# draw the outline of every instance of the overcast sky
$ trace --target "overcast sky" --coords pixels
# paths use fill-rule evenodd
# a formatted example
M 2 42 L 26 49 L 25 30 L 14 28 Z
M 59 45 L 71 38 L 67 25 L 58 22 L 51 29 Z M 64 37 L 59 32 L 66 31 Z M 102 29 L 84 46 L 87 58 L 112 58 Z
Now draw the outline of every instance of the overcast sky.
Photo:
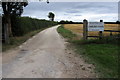
M 48 21 L 48 17 L 47 16 L 49 12 L 53 12 L 55 15 L 55 21 L 65 20 L 74 21 L 80 22 L 84 20 L 82 19 L 88 19 L 90 21 L 99 21 L 101 19 L 105 21 L 117 21 L 118 19 L 118 2 L 51 2 L 48 4 L 45 2 L 30 2 L 28 6 L 24 8 L 24 14 L 23 12 L 22 16 L 27 16 L 35 18 L 43 19 L 47 19 Z

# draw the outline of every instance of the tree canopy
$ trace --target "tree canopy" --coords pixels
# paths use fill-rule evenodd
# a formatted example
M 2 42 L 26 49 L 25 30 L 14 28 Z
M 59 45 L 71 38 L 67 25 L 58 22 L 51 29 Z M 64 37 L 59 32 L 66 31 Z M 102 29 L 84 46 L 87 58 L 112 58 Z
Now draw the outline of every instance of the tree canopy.
M 29 4 L 26 2 L 2 2 L 3 14 L 6 15 L 11 15 L 11 14 L 20 16 L 23 12 L 23 7 L 25 7 Z
M 49 12 L 48 17 L 48 19 L 49 17 L 51 21 L 54 21 L 55 14 L 51 12 Z

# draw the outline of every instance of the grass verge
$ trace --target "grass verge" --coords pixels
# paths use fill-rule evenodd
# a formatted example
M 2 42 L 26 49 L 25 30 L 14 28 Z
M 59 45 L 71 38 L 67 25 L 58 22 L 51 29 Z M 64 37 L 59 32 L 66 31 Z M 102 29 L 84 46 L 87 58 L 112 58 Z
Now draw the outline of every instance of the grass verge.
M 4 52 L 8 50 L 16 47 L 20 45 L 26 41 L 33 36 L 43 30 L 45 29 L 38 29 L 40 30 L 33 31 L 24 35 L 25 36 L 17 37 L 10 37 L 10 44 L 2 44 L 2 52 Z
M 63 37 L 68 38 L 68 40 L 73 40 L 75 36 L 76 37 L 77 36 L 70 31 L 66 29 L 62 26 L 60 26 L 60 28 L 59 26 L 57 30 L 59 34 L 60 33 Z
M 93 39 L 87 40 L 76 40 L 72 39 L 75 37 L 75 34 L 72 34 L 72 32 L 66 29 L 62 26 L 57 29 L 60 34 L 64 37 L 68 39 L 69 42 L 73 44 L 76 49 L 76 52 L 79 54 L 84 56 L 84 57 L 87 61 L 88 62 L 94 64 L 96 68 L 95 71 L 99 74 L 97 75 L 101 78 L 117 78 L 118 76 L 118 54 L 120 50 L 119 49 L 118 43 L 119 44 L 120 44 L 118 40 L 119 39 L 115 39 L 108 37 L 107 37 L 101 40 L 97 39 L 91 40 Z M 71 36 L 70 38 L 68 37 Z

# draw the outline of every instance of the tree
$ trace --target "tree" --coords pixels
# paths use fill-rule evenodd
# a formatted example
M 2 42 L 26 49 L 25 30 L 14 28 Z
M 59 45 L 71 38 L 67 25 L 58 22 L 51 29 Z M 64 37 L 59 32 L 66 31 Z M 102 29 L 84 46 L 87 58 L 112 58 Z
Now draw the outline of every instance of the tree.
M 4 29 L 4 34 L 5 42 L 8 43 L 9 43 L 9 37 L 12 36 L 11 25 L 11 20 L 12 16 L 11 18 L 12 15 L 16 16 L 20 16 L 23 12 L 23 7 L 26 7 L 28 4 L 28 2 L 2 2 L 3 16 L 3 21 L 2 21 Z
M 48 18 L 50 18 L 50 21 L 54 21 L 54 17 L 55 17 L 54 13 L 50 12 L 49 11 Z
M 118 21 L 117 19 L 116 23 L 120 23 L 119 19 Z

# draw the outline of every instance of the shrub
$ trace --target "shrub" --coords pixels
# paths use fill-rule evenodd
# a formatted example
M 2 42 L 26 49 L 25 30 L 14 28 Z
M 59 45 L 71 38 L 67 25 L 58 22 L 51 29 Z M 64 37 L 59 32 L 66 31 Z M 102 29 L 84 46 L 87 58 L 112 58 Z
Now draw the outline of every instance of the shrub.
M 32 31 L 37 30 L 43 28 L 49 27 L 57 24 L 57 22 L 45 20 L 41 20 L 33 18 L 27 17 L 14 17 L 14 15 L 11 21 L 12 21 L 12 30 L 13 36 L 22 36 Z

